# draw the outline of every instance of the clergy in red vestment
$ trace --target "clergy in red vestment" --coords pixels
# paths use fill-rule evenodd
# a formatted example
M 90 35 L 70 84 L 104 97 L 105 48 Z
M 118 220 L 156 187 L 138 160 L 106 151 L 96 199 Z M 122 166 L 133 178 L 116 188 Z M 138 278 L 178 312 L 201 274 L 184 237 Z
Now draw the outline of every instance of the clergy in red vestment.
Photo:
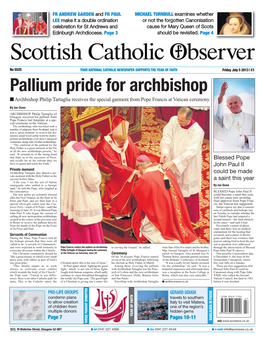
M 36 28 L 36 24 L 32 19 L 31 21 L 31 16 L 28 12 L 27 16 L 26 14 L 27 20 L 25 20 L 22 26 L 24 36 L 25 35 L 34 35 L 35 33 Z
M 45 21 L 43 19 L 41 15 L 39 18 L 39 20 L 36 26 L 36 32 L 34 32 L 38 35 L 47 35 L 47 25 Z
M 171 170 L 164 171 L 161 165 L 156 162 L 152 164 L 146 155 L 140 155 L 137 159 L 137 165 L 142 174 L 137 182 L 136 180 L 132 193 L 137 203 L 137 207 L 132 218 L 132 227 L 135 235 L 138 240 L 143 243 L 148 241 L 152 243 L 198 243 L 198 239 L 192 227 L 185 201 L 175 176 Z
M 122 117 L 118 115 L 114 117 L 112 124 L 112 132 L 105 137 L 98 149 L 96 154 L 96 158 L 99 164 L 106 166 L 112 170 L 111 179 L 107 181 L 106 185 L 105 192 L 102 198 L 103 208 L 103 216 L 107 219 L 114 218 L 118 219 L 130 216 L 132 212 L 131 207 L 131 193 L 135 180 L 140 172 L 135 169 L 137 156 L 141 154 L 139 150 L 128 135 L 129 122 Z
M 63 164 L 61 190 L 61 241 L 73 243 L 104 243 L 104 240 L 101 223 L 102 217 L 102 207 L 100 194 L 101 174 L 99 170 L 98 165 L 89 151 L 95 147 L 101 142 L 101 133 L 97 130 L 93 128 L 88 128 L 84 131 L 83 140 L 78 142 L 74 141 L 68 143 L 64 150 L 63 159 Z
M 13 33 L 16 35 L 22 35 L 23 31 L 22 32 L 22 28 L 24 21 L 23 17 L 22 19 L 22 14 L 20 13 L 18 13 L 18 18 L 15 19 L 13 25 Z

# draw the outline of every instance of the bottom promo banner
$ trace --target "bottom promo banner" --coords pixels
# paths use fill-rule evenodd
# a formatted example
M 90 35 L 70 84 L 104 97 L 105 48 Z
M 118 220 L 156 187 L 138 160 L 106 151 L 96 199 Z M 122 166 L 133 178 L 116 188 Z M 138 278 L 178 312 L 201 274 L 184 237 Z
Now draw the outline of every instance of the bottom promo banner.
M 88 331 L 131 331 L 131 326 L 134 330 L 157 331 L 178 331 L 182 329 L 175 327 L 194 326 L 202 326 L 213 331 L 237 331 L 237 327 L 231 328 L 215 327 L 216 325 L 237 326 L 247 331 L 254 331 L 255 316 L 255 290 L 251 287 L 240 288 L 204 287 L 150 288 L 140 288 L 76 287 L 11 287 L 10 292 L 10 331 L 65 331 L 65 327 L 56 327 L 62 325 L 67 325 L 67 329 L 84 331 L 83 326 Z M 47 325 L 57 326 L 48 329 Z

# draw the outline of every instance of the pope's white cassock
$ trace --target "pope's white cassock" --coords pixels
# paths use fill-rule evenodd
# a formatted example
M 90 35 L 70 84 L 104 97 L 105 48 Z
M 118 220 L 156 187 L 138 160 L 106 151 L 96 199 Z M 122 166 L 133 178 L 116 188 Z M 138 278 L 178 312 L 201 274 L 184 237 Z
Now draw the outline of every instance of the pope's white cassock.
M 163 130 L 163 137 L 161 141 L 161 155 L 169 153 L 167 161 L 172 161 L 175 163 L 171 169 L 175 174 L 184 198 L 188 198 L 195 195 L 197 204 L 192 206 L 197 206 L 189 209 L 188 204 L 187 205 L 192 222 L 198 221 L 192 218 L 199 215 L 199 199 L 198 195 L 201 190 L 202 151 L 202 145 L 204 136 L 204 132 L 200 125 L 192 119 L 188 126 L 182 127 L 178 122 L 178 116 L 173 116 Z
M 104 242 L 104 239 L 100 240 L 101 230 L 101 224 L 97 225 L 102 221 L 102 208 L 99 188 L 101 181 L 101 174 L 97 164 L 90 152 L 88 146 L 83 142 L 78 142 L 72 141 L 65 146 L 63 157 L 63 170 L 62 175 L 61 198 L 62 232 L 62 235 L 66 236 L 65 226 L 63 229 L 63 221 L 73 222 L 80 231 L 79 236 L 73 231 L 70 238 L 75 240 L 75 236 L 77 241 L 74 242 Z M 86 226 L 90 228 L 89 234 L 99 233 L 99 240 L 96 241 L 97 237 L 95 235 L 95 241 L 91 241 L 89 235 L 87 240 L 77 240 L 82 238 L 86 239 L 85 230 Z
M 254 151 L 255 128 L 254 123 L 254 116 L 243 111 L 237 114 L 230 113 L 224 113 L 224 105 L 223 101 L 218 106 L 216 113 L 214 116 L 215 120 L 218 124 L 214 124 L 214 136 L 215 138 L 223 141 L 223 151 Z M 242 135 L 246 135 L 248 139 L 248 143 L 245 143 L 245 137 Z

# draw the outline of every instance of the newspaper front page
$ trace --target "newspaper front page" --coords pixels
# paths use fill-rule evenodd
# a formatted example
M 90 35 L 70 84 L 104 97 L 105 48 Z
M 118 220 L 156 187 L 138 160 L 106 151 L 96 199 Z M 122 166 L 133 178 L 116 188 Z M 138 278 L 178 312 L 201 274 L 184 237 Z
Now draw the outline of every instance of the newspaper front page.
M 203 337 L 230 338 L 239 333 L 239 338 L 263 338 L 261 322 L 263 304 L 261 243 L 263 235 L 261 212 L 262 125 L 263 119 L 260 106 L 262 94 L 262 65 L 260 61 L 263 49 L 260 4 L 241 1 L 235 5 L 224 0 L 220 3 L 132 2 L 57 3 L 48 1 L 42 3 L 14 1 L 6 7 L 4 17 L 4 48 L 1 56 L 4 79 L 1 85 L 4 103 L 2 133 L 4 154 L 3 243 L 3 256 L 6 283 L 2 290 L 7 313 L 2 328 L 8 339 L 22 337 L 20 332 L 37 337 L 72 337 L 116 337 L 134 333 L 153 338 L 167 337 L 173 338 L 184 332 L 189 337 L 203 333 Z

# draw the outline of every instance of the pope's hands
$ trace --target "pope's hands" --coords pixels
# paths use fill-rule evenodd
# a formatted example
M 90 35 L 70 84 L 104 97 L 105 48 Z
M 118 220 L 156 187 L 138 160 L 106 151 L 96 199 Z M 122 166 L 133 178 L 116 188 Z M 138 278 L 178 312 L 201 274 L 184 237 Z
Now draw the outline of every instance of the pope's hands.
M 228 87 L 228 86 L 227 82 L 224 82 L 221 87 L 221 89 L 220 94 L 218 98 L 218 102 L 219 104 L 223 101 L 223 97 L 225 96 L 226 91 Z
M 245 135 L 241 135 L 239 136 L 244 136 L 245 142 L 246 143 L 248 143 L 248 137 Z

